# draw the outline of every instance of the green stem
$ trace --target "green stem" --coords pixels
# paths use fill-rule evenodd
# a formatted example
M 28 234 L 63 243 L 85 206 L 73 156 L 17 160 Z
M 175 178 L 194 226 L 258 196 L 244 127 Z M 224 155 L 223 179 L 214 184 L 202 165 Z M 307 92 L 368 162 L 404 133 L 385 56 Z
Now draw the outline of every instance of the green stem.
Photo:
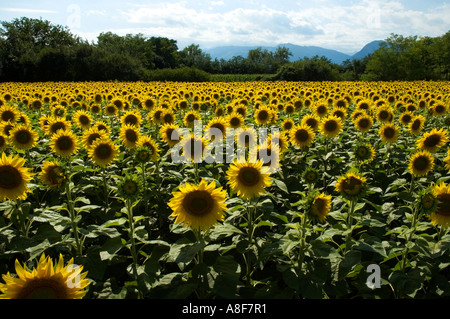
M 72 232 L 73 232 L 76 245 L 77 251 L 78 256 L 82 256 L 82 247 L 81 242 L 79 238 L 77 227 L 76 215 L 72 198 L 72 195 L 70 187 L 71 182 L 70 178 L 70 174 L 66 183 L 66 188 L 67 202 L 69 214 L 71 221 Z
M 105 205 L 104 210 L 105 208 L 105 213 L 107 213 L 109 208 L 109 199 L 108 192 L 107 181 L 107 177 L 106 168 L 103 168 L 102 170 L 103 184 L 105 200 Z
M 137 263 L 137 255 L 135 239 L 134 233 L 135 233 L 133 212 L 132 205 L 131 201 L 128 198 L 126 201 L 126 208 L 128 217 L 129 227 L 129 236 L 131 245 L 130 249 L 133 261 L 132 267 L 133 275 L 133 276 L 137 283 L 138 282 Z M 137 287 L 139 296 L 140 296 L 140 291 Z
M 403 273 L 406 270 L 407 258 L 409 252 L 409 248 L 407 247 L 408 243 L 412 240 L 413 234 L 415 233 L 417 225 L 418 217 L 418 211 L 420 211 L 416 208 L 414 211 L 413 218 L 409 235 L 406 240 L 405 244 L 405 248 L 406 247 L 402 257 L 402 262 L 401 269 Z
M 301 231 L 299 248 L 298 263 L 298 268 L 300 272 L 301 272 L 303 265 L 305 254 L 306 238 L 307 230 L 306 232 L 307 220 L 306 213 L 304 213 L 302 217 L 302 221 L 300 227 L 300 231 Z
M 353 216 L 354 211 L 355 207 L 355 201 L 353 200 L 351 200 L 349 209 L 349 213 L 347 223 L 347 233 L 346 237 L 345 246 L 344 255 L 348 252 L 350 245 L 352 232 Z

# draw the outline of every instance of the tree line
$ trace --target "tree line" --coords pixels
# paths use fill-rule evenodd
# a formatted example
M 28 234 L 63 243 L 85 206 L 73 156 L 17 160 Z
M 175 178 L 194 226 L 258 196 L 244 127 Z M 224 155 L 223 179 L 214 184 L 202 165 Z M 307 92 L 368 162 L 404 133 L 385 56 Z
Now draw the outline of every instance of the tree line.
M 198 44 L 192 44 L 180 50 L 176 40 L 160 37 L 146 37 L 141 34 L 129 34 L 122 36 L 108 32 L 100 33 L 95 44 L 74 35 L 67 27 L 53 24 L 46 20 L 22 17 L 9 21 L 1 21 L 0 36 L 0 81 L 138 81 L 166 80 L 177 81 L 208 81 L 211 74 L 261 74 L 261 80 L 297 80 L 310 81 L 333 80 L 448 80 L 450 61 L 450 31 L 440 37 L 405 37 L 393 34 L 371 55 L 361 60 L 348 60 L 338 66 L 324 57 L 305 58 L 294 62 L 289 61 L 292 54 L 288 48 L 280 47 L 274 52 L 259 48 L 249 51 L 246 57 L 236 56 L 228 60 L 214 58 L 202 51 Z

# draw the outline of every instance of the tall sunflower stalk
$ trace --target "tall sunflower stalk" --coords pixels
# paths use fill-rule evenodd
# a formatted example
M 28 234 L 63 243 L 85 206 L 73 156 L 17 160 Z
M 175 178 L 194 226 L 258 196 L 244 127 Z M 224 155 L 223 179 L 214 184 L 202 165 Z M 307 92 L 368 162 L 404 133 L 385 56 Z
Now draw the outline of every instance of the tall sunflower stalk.
M 254 240 L 254 232 L 256 228 L 256 222 L 259 217 L 256 216 L 257 203 L 256 199 L 265 193 L 265 187 L 271 186 L 271 179 L 268 168 L 264 166 L 262 162 L 259 159 L 256 163 L 246 162 L 240 163 L 236 161 L 235 163 L 231 164 L 227 172 L 228 183 L 233 191 L 237 193 L 237 195 L 246 201 L 246 215 L 244 218 L 247 222 L 247 238 L 249 242 L 249 245 L 252 245 Z M 246 278 L 247 284 L 251 284 L 251 276 L 253 269 L 248 256 L 243 255 L 247 268 Z
M 345 240 L 345 244 L 344 255 L 348 252 L 350 248 L 354 214 L 359 198 L 363 197 L 367 189 L 367 179 L 361 175 L 355 170 L 350 170 L 345 174 L 340 177 L 337 181 L 335 185 L 335 190 L 340 193 L 343 199 L 347 202 L 348 208 L 347 222 L 346 223 L 347 228 L 347 232 Z
M 132 258 L 132 262 L 131 266 L 133 279 L 138 283 L 138 274 L 137 270 L 138 264 L 138 252 L 136 247 L 135 232 L 135 220 L 133 214 L 133 209 L 139 202 L 142 188 L 138 177 L 134 175 L 125 175 L 121 180 L 118 186 L 118 194 L 125 204 L 125 212 L 128 218 L 128 234 L 130 243 L 129 247 Z M 140 289 L 139 290 L 139 283 L 137 286 L 138 294 L 139 299 L 142 297 Z

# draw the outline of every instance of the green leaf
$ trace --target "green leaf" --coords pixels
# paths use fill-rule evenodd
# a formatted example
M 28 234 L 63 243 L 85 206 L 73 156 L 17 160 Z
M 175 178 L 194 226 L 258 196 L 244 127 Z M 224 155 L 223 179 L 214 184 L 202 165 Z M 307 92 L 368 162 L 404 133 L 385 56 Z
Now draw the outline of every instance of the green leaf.
M 100 255 L 101 260 L 110 260 L 123 248 L 125 244 L 125 240 L 124 240 L 119 237 L 115 237 L 110 239 L 105 242 L 101 248 Z
M 272 179 L 273 183 L 274 181 L 275 186 L 279 188 L 281 190 L 286 193 L 289 193 L 289 191 L 285 183 L 282 181 L 278 179 Z

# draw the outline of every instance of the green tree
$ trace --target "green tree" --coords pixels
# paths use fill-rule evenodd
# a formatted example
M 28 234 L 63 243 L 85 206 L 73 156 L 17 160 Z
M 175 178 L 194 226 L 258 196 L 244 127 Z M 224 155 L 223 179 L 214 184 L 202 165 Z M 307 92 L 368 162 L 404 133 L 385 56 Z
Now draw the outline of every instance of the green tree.
M 48 59 L 49 55 L 58 56 L 58 63 L 62 63 L 66 59 L 61 57 L 64 53 L 66 49 L 75 45 L 79 42 L 79 38 L 74 37 L 67 28 L 59 25 L 52 25 L 49 21 L 40 19 L 33 19 L 24 17 L 10 22 L 4 21 L 1 23 L 0 36 L 2 40 L 3 74 L 4 78 L 12 80 L 34 80 L 39 77 L 38 66 L 41 58 Z M 43 49 L 47 50 L 42 53 Z
M 178 48 L 175 40 L 170 39 L 162 37 L 151 37 L 149 41 L 152 45 L 152 47 L 154 54 L 154 64 L 157 69 L 168 68 L 174 68 L 178 66 Z
M 210 54 L 205 53 L 201 50 L 199 45 L 191 44 L 182 50 L 178 52 L 180 66 L 184 66 L 193 67 L 209 72 L 213 71 L 213 66 Z

